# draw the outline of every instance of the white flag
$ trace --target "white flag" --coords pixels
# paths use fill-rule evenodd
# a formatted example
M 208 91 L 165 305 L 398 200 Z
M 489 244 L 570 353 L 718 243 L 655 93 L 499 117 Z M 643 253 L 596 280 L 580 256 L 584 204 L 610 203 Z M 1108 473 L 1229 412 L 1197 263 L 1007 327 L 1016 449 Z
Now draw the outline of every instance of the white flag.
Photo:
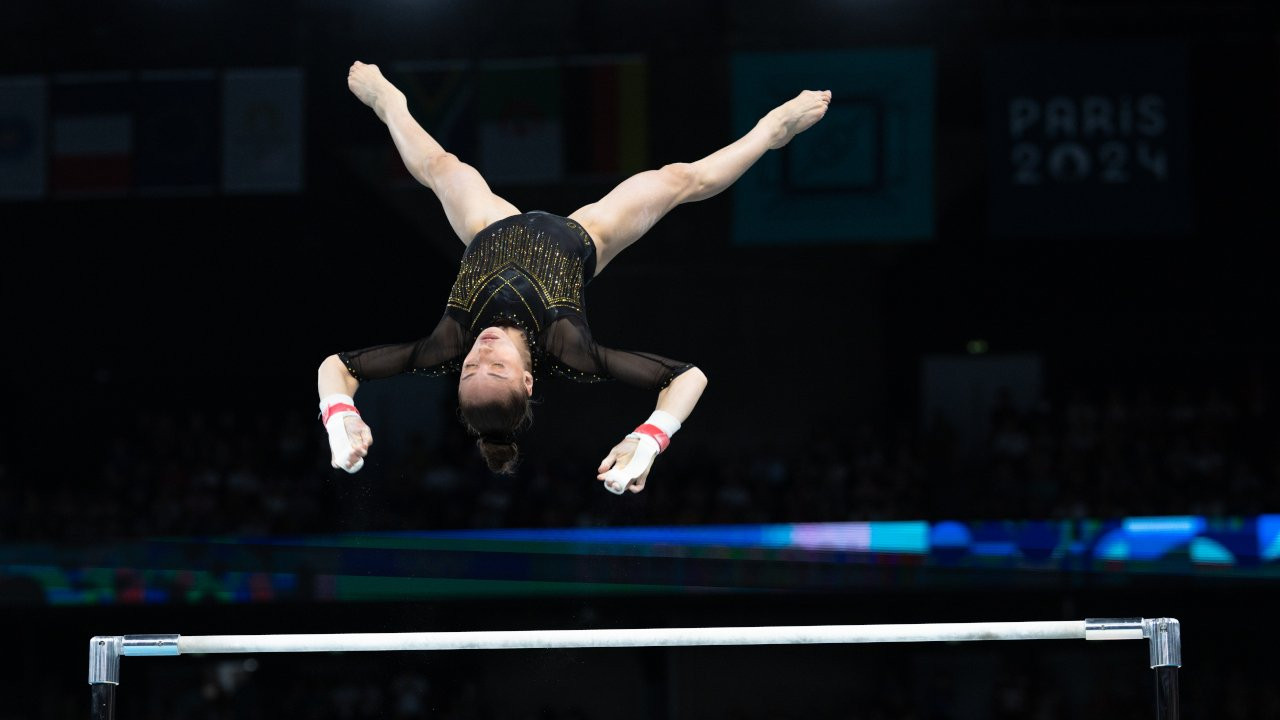
M 242 69 L 225 72 L 223 82 L 223 150 L 222 183 L 224 192 L 238 194 L 275 193 L 294 193 L 302 191 L 304 146 L 303 127 L 303 72 L 296 68 Z
M 47 101 L 47 85 L 44 77 L 32 76 L 0 78 L 0 199 L 34 199 L 43 196 L 46 184 L 45 161 L 45 124 Z

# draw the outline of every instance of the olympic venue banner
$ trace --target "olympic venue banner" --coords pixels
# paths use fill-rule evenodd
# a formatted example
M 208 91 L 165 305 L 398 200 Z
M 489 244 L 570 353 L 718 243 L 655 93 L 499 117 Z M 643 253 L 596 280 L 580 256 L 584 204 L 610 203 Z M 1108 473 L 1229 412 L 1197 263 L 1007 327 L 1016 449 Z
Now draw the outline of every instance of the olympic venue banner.
M 1127 42 L 1122 43 L 1010 44 L 989 49 L 986 59 L 986 102 L 989 173 L 989 225 L 992 233 L 1002 237 L 1177 236 L 1191 231 L 1189 160 L 1190 150 L 1186 49 L 1176 42 Z

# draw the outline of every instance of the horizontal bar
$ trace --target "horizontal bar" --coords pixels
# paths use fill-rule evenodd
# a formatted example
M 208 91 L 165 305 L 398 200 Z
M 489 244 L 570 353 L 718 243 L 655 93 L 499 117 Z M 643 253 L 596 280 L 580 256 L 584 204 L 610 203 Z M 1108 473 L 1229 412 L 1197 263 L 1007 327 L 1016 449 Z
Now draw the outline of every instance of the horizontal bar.
M 923 624 L 621 629 L 321 634 L 176 636 L 177 654 L 292 652 L 394 651 L 630 647 L 863 643 L 1086 639 L 1086 621 L 1047 621 L 1041 622 L 945 623 Z M 132 654 L 133 646 L 126 635 L 122 654 Z M 137 654 L 156 654 L 154 646 L 146 645 L 147 652 Z
M 1085 636 L 1086 640 L 1126 640 L 1143 639 L 1148 636 L 1146 625 L 1147 621 L 1141 618 L 1120 618 L 1116 619 L 1086 619 Z
M 120 654 L 124 656 L 171 656 L 180 654 L 177 645 L 179 635 L 130 635 L 121 637 Z

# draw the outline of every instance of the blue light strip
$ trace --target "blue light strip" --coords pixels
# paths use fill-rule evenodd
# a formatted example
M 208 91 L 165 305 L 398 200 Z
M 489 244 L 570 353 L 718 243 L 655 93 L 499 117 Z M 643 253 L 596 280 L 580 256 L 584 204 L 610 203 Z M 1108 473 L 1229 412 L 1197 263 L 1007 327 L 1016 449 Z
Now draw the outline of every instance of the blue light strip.
M 707 526 L 666 526 L 602 528 L 536 529 L 508 529 L 429 531 L 400 535 L 424 539 L 442 539 L 542 543 L 566 543 L 590 545 L 625 545 L 670 546 L 816 550 L 926 554 L 929 550 L 929 523 L 921 521 Z
M 1012 583 L 1041 572 L 1200 574 L 1280 580 L 1280 513 L 1253 517 L 1209 518 L 1201 516 L 1134 517 L 1111 520 L 854 522 L 753 525 L 460 530 L 288 537 L 157 538 L 120 544 L 104 555 L 103 549 L 42 545 L 0 545 L 0 579 L 44 596 L 45 602 L 62 605 L 139 604 L 170 602 L 262 602 L 293 597 L 330 600 L 487 591 L 514 594 L 541 592 L 638 592 L 641 586 L 706 591 L 748 590 L 753 578 L 795 578 L 792 582 L 844 582 L 838 565 L 903 564 L 924 568 L 997 570 Z M 828 566 L 832 573 L 813 575 L 802 566 L 808 562 Z M 761 563 L 783 563 L 761 575 Z M 614 557 L 634 557 L 637 563 L 616 563 Z M 739 560 L 758 564 L 735 566 Z

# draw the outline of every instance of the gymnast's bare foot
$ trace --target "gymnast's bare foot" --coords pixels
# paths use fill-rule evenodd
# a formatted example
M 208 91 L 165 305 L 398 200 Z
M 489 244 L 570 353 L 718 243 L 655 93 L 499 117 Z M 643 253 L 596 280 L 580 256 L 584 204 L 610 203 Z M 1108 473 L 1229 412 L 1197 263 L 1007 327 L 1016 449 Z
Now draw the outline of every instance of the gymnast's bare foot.
M 385 112 L 389 102 L 405 102 L 405 96 L 382 75 L 377 65 L 367 64 L 357 61 L 350 67 L 348 77 L 348 86 L 352 93 L 366 105 L 373 109 L 381 120 L 386 121 Z
M 819 91 L 805 90 L 794 98 L 769 112 L 761 121 L 774 126 L 774 132 L 777 139 L 770 145 L 770 150 L 784 147 L 796 135 L 813 126 L 826 114 L 832 95 L 830 90 Z

